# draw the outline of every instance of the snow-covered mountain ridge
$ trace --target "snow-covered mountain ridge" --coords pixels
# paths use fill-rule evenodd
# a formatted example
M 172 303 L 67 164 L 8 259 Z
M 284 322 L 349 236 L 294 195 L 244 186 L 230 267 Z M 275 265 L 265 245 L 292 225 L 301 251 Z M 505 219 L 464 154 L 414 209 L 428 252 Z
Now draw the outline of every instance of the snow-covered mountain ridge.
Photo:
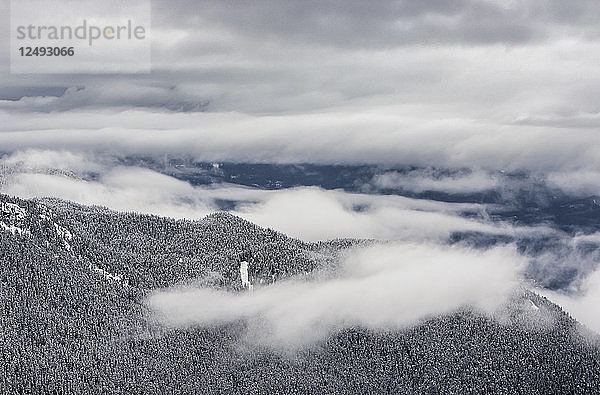
M 0 318 L 0 365 L 4 370 L 0 376 L 0 388 L 6 393 L 78 393 L 101 389 L 103 393 L 166 393 L 175 388 L 183 393 L 206 392 L 269 392 L 280 393 L 335 392 L 454 393 L 466 391 L 516 393 L 595 393 L 600 377 L 600 353 L 595 336 L 586 335 L 579 324 L 548 300 L 529 292 L 517 295 L 497 317 L 488 317 L 468 308 L 428 319 L 400 330 L 375 330 L 353 325 L 331 333 L 326 339 L 286 354 L 273 349 L 248 344 L 248 323 L 242 318 L 234 322 L 174 329 L 152 320 L 143 298 L 156 290 L 179 285 L 213 288 L 222 292 L 241 292 L 240 260 L 252 260 L 248 274 L 259 288 L 300 276 L 307 282 L 315 270 L 335 270 L 341 252 L 361 242 L 349 240 L 308 244 L 225 213 L 217 213 L 199 221 L 179 221 L 153 216 L 114 212 L 98 207 L 86 207 L 59 200 L 24 200 L 1 195 L 1 222 L 8 227 L 19 227 L 21 232 L 0 229 L 0 300 L 5 309 Z

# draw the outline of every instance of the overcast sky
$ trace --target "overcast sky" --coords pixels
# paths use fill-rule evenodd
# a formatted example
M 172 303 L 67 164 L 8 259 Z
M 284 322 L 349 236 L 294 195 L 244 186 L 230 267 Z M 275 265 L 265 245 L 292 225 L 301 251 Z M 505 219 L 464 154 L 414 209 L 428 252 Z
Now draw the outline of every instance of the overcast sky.
M 258 0 L 250 2 L 205 0 L 201 1 L 153 1 L 153 73 L 147 76 L 123 75 L 101 76 L 83 75 L 8 75 L 8 23 L 2 24 L 2 43 L 6 51 L 1 61 L 0 98 L 12 100 L 35 95 L 63 95 L 57 100 L 23 100 L 17 103 L 0 103 L 0 108 L 51 111 L 85 107 L 136 106 L 182 110 L 235 111 L 255 113 L 299 113 L 355 104 L 359 109 L 380 106 L 399 106 L 405 114 L 429 112 L 452 119 L 487 120 L 502 124 L 536 124 L 552 127 L 567 126 L 592 127 L 598 124 L 599 32 L 600 3 L 596 1 L 398 1 Z M 0 12 L 8 22 L 8 0 L 3 0 Z

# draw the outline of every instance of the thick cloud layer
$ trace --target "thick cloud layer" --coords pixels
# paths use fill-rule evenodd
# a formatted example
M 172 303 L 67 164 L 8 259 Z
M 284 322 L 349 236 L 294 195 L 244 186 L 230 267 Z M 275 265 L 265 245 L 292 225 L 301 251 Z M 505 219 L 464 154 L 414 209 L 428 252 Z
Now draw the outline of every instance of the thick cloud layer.
M 426 245 L 403 244 L 353 251 L 342 265 L 339 276 L 314 282 L 284 282 L 256 289 L 251 293 L 234 294 L 201 288 L 164 290 L 151 295 L 146 302 L 156 315 L 155 319 L 171 327 L 211 326 L 247 318 L 250 327 L 247 338 L 249 342 L 278 347 L 295 347 L 326 338 L 333 331 L 357 325 L 378 330 L 399 328 L 414 324 L 423 319 L 452 312 L 462 307 L 472 307 L 490 315 L 503 303 L 519 283 L 518 272 L 523 260 L 511 249 L 496 249 L 484 252 Z
M 212 0 L 203 3 L 201 13 L 203 20 L 214 25 L 227 27 L 241 33 L 259 36 L 309 42 L 338 47 L 380 47 L 387 48 L 410 43 L 432 44 L 449 43 L 473 44 L 504 43 L 525 43 L 546 38 L 552 35 L 552 25 L 564 28 L 584 28 L 591 32 L 597 29 L 593 15 L 600 12 L 600 8 L 594 1 L 583 1 L 569 6 L 558 0 L 541 2 L 531 1 L 498 1 L 464 0 L 449 2 L 441 0 L 432 0 L 415 2 L 410 0 L 390 1 L 381 1 L 376 4 L 367 4 L 359 0 L 352 0 L 341 3 L 335 0 L 315 1 L 292 0 L 284 3 L 274 0 L 258 0 L 239 8 L 236 2 Z M 184 1 L 173 7 L 170 2 L 159 2 L 156 7 L 162 11 L 174 13 L 183 20 L 183 26 L 194 25 L 197 19 L 188 14 L 193 2 Z M 169 16 L 159 19 L 169 25 Z
M 120 113 L 101 113 L 77 112 L 69 114 L 40 114 L 24 119 L 18 114 L 0 113 L 0 146 L 4 152 L 30 148 L 149 155 L 187 155 L 205 161 L 258 162 L 269 163 L 334 163 L 433 166 L 443 168 L 521 169 L 543 172 L 571 173 L 585 170 L 593 173 L 600 168 L 600 136 L 593 129 L 575 131 L 566 129 L 541 130 L 532 126 L 509 128 L 463 120 L 430 119 L 425 121 L 386 109 L 368 112 L 328 112 L 315 114 L 265 116 L 253 116 L 235 113 L 185 114 L 151 113 L 135 111 Z
M 406 112 L 443 115 L 450 119 L 466 119 L 501 124 L 516 122 L 547 127 L 598 125 L 598 92 L 594 89 L 599 77 L 597 64 L 600 5 L 594 1 L 488 1 L 484 0 L 442 1 L 407 1 L 384 0 L 371 5 L 360 1 L 282 1 L 263 0 L 244 3 L 216 0 L 201 3 L 190 1 L 153 1 L 153 73 L 147 76 L 129 75 L 102 76 L 84 75 L 45 76 L 41 75 L 8 76 L 8 56 L 0 57 L 0 101 L 0 108 L 27 111 L 66 111 L 85 107 L 100 110 L 116 107 L 163 108 L 178 111 L 221 111 L 299 113 L 355 103 L 360 109 L 390 105 L 407 105 Z M 1 3 L 0 13 L 6 23 L 0 25 L 5 32 L 0 38 L 6 46 L 9 33 L 7 1 Z

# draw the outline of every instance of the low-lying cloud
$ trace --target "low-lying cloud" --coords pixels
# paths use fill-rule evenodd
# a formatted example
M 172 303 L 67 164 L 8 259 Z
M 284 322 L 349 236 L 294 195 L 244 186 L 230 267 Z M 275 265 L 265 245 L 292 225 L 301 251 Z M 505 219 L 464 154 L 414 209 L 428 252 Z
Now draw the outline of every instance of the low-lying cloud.
M 586 170 L 575 172 L 553 172 L 548 175 L 548 180 L 550 185 L 557 187 L 571 194 L 585 196 L 596 195 L 600 195 L 600 171 L 596 169 L 592 170 Z
M 251 343 L 277 347 L 297 347 L 324 339 L 336 330 L 356 326 L 379 330 L 402 328 L 434 316 L 450 313 L 462 307 L 471 307 L 485 314 L 493 314 L 506 300 L 519 284 L 519 272 L 524 260 L 510 247 L 482 251 L 423 244 L 399 244 L 390 246 L 379 246 L 353 251 L 341 265 L 338 276 L 311 282 L 287 281 L 259 288 L 253 292 L 231 293 L 204 288 L 181 288 L 158 291 L 147 298 L 146 303 L 154 313 L 152 318 L 170 327 L 211 326 L 244 320 L 249 323 L 246 340 Z
M 6 181 L 0 185 L 0 192 L 27 198 L 52 196 L 88 205 L 99 205 L 120 211 L 129 211 L 180 218 L 199 219 L 212 212 L 220 210 L 218 202 L 223 200 L 236 202 L 232 212 L 261 226 L 268 227 L 307 241 L 313 241 L 340 238 L 352 238 L 444 241 L 454 232 L 475 232 L 513 235 L 549 232 L 546 228 L 515 227 L 504 224 L 495 224 L 485 220 L 485 205 L 440 202 L 388 195 L 374 195 L 322 189 L 317 187 L 303 187 L 270 191 L 228 184 L 215 184 L 195 187 L 186 182 L 145 168 L 117 165 L 107 166 L 82 156 L 61 152 L 32 150 L 25 153 L 17 153 L 0 162 L 0 165 L 13 166 L 15 171 L 5 177 Z M 83 177 L 87 171 L 93 171 L 96 177 L 90 180 Z M 462 217 L 465 212 L 477 214 L 474 219 Z M 70 172 L 54 174 L 57 169 Z
M 572 294 L 567 294 L 562 292 L 542 291 L 541 293 L 568 312 L 576 319 L 597 333 L 600 333 L 600 315 L 598 311 L 600 304 L 600 270 L 597 270 L 587 277 L 583 282 L 578 293 Z
M 493 190 L 499 187 L 501 183 L 498 177 L 483 171 L 465 171 L 446 174 L 434 171 L 433 169 L 425 169 L 421 170 L 414 170 L 403 173 L 396 171 L 387 172 L 376 176 L 372 182 L 375 187 L 381 189 L 402 189 L 418 193 L 426 191 L 436 191 L 450 193 L 469 193 Z
M 235 213 L 261 226 L 274 228 L 291 236 L 311 241 L 344 237 L 423 241 L 427 240 L 436 241 L 446 240 L 453 232 L 476 232 L 513 235 L 537 232 L 542 233 L 551 231 L 543 227 L 532 228 L 522 227 L 514 227 L 503 224 L 494 224 L 480 220 L 461 217 L 461 212 L 483 212 L 486 206 L 471 204 L 458 204 L 422 201 L 396 196 L 384 196 L 357 194 L 338 191 L 328 191 L 317 188 L 296 188 L 277 192 L 267 196 L 260 202 L 239 207 Z M 355 211 L 353 207 L 367 207 L 360 211 Z

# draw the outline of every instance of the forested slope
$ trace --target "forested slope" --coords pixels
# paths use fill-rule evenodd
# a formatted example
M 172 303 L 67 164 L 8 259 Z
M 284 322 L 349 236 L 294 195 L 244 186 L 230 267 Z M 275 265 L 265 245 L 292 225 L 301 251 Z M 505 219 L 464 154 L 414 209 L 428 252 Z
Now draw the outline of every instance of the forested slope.
M 253 282 L 263 286 L 298 274 L 308 278 L 315 269 L 335 270 L 336 258 L 346 248 L 360 242 L 347 240 L 312 245 L 257 226 L 229 214 L 215 214 L 199 221 L 182 221 L 129 213 L 117 213 L 98 207 L 85 207 L 57 200 L 32 201 L 0 196 L 0 368 L 0 387 L 3 393 L 352 393 L 496 392 L 511 393 L 595 393 L 600 382 L 600 351 L 593 336 L 588 337 L 578 323 L 549 301 L 529 292 L 515 296 L 506 307 L 505 319 L 499 320 L 465 309 L 446 316 L 435 317 L 401 331 L 373 331 L 355 327 L 333 334 L 324 341 L 285 354 L 269 348 L 243 345 L 244 320 L 232 324 L 172 330 L 147 320 L 143 297 L 155 289 L 193 281 L 233 292 L 239 292 L 239 260 L 251 260 Z M 532 325 L 536 320 L 550 317 L 553 325 Z M 522 307 L 533 302 L 537 310 Z

